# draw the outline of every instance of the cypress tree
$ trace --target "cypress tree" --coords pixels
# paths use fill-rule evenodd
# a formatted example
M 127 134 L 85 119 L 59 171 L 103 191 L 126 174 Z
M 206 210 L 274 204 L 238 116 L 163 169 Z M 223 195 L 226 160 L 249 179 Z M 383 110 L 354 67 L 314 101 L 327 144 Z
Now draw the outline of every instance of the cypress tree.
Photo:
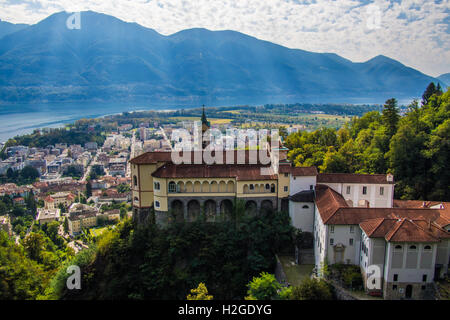
M 391 137 L 395 134 L 397 130 L 397 126 L 399 119 L 399 115 L 397 105 L 397 99 L 393 98 L 386 101 L 382 112 L 382 120 L 387 129 L 387 134 Z

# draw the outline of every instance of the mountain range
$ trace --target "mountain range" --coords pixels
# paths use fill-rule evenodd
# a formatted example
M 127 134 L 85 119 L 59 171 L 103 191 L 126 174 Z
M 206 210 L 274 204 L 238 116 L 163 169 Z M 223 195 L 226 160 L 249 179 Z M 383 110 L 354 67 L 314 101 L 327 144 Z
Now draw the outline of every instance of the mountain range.
M 128 101 L 146 101 L 151 104 L 162 104 L 197 105 L 201 103 L 215 105 L 235 103 L 242 104 L 307 102 L 364 102 L 381 103 L 389 98 L 408 99 L 420 96 L 430 82 L 449 83 L 448 76 L 439 79 L 428 76 L 395 60 L 380 55 L 362 63 L 356 63 L 332 53 L 317 53 L 288 48 L 234 31 L 213 31 L 198 28 L 185 30 L 166 36 L 135 23 L 128 23 L 111 16 L 90 11 L 80 12 L 81 29 L 67 29 L 66 21 L 70 14 L 65 12 L 56 13 L 33 25 L 16 25 L 0 21 L 0 103 L 27 102 L 31 103 L 83 101 L 99 102 Z

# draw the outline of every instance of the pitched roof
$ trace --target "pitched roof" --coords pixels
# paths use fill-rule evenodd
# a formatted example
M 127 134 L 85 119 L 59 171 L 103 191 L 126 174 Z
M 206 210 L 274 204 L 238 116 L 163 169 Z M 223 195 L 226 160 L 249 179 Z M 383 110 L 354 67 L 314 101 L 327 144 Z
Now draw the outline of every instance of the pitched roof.
M 317 173 L 317 169 L 315 166 L 305 167 L 294 167 L 290 165 L 280 165 L 279 168 L 279 172 L 282 173 L 290 173 L 294 176 L 317 176 L 318 172 Z
M 314 190 L 303 190 L 305 191 L 301 191 L 289 197 L 289 201 L 290 200 L 294 202 L 314 202 Z
M 407 219 L 398 219 L 395 223 L 391 229 L 386 233 L 385 238 L 387 241 L 396 242 L 439 242 L 439 238 L 434 236 L 430 233 L 423 229 L 411 220 Z
M 371 238 L 383 238 L 387 241 L 396 242 L 436 242 L 442 239 L 446 239 L 450 238 L 450 233 L 441 228 L 434 223 L 426 220 L 393 217 L 391 218 L 378 218 L 366 220 L 360 223 L 361 229 Z
M 384 174 L 360 174 L 338 173 L 319 173 L 317 176 L 317 183 L 357 183 L 380 184 L 393 184 L 394 182 L 387 179 L 388 175 Z
M 316 205 L 320 215 L 324 224 L 343 225 L 359 224 L 364 221 L 369 219 L 380 218 L 399 217 L 413 219 L 420 219 L 433 221 L 437 220 L 440 216 L 439 210 L 435 209 L 423 209 L 401 208 L 375 208 L 349 207 L 342 195 L 327 186 L 318 184 L 316 187 Z
M 272 168 L 268 166 L 254 165 L 217 165 L 195 164 L 185 164 L 177 165 L 170 163 L 168 163 L 157 169 L 152 175 L 153 177 L 162 178 L 225 178 L 236 177 L 237 180 L 276 180 L 277 177 Z M 269 172 L 269 175 L 262 174 L 261 169 L 266 168 Z
M 261 164 L 266 165 L 270 164 L 270 158 L 269 153 L 267 150 L 264 158 L 260 158 L 260 150 L 231 150 L 223 152 L 222 161 L 223 163 L 232 162 L 231 164 L 246 164 L 250 165 L 255 164 Z M 172 162 L 172 151 L 166 151 L 162 152 L 156 151 L 154 152 L 147 152 L 130 160 L 130 163 L 137 164 L 152 164 L 158 162 Z M 210 152 L 198 151 L 189 151 L 187 158 L 191 160 L 191 164 L 195 164 L 199 159 L 202 163 L 206 163 L 205 160 L 207 156 L 215 157 L 215 151 Z M 174 151 L 173 153 L 178 157 L 183 160 L 184 152 L 182 151 Z
M 316 187 L 316 205 L 318 209 L 322 219 L 325 224 L 328 220 L 340 207 L 347 207 L 347 204 L 344 198 L 338 193 L 332 189 L 324 185 L 317 184 Z
M 440 216 L 434 221 L 442 227 L 450 225 L 450 202 L 429 201 L 415 200 L 394 200 L 394 207 L 403 208 L 429 208 L 438 210 Z
M 171 161 L 171 152 L 146 152 L 130 160 L 130 163 L 135 164 L 152 164 L 158 162 L 167 162 Z

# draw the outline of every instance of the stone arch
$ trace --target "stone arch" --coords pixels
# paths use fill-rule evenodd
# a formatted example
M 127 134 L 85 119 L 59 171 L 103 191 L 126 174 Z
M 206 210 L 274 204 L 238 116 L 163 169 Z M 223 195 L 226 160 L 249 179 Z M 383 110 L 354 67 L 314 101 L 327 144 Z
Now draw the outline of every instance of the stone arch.
M 261 210 L 264 211 L 269 211 L 273 210 L 273 204 L 271 200 L 266 200 L 268 199 L 261 201 Z
M 256 202 L 252 200 L 248 200 L 245 205 L 245 208 L 246 214 L 251 215 L 256 215 L 257 211 L 257 204 Z
M 249 192 L 249 187 L 246 183 L 243 187 L 243 193 L 249 193 L 250 191 Z
M 233 181 L 229 181 L 227 184 L 227 192 L 231 193 L 235 192 L 235 185 Z
M 171 204 L 171 213 L 173 218 L 176 222 L 180 222 L 184 221 L 184 206 L 182 201 L 178 200 L 173 200 Z
M 216 181 L 212 181 L 210 185 L 210 189 L 212 193 L 216 193 L 219 192 L 219 186 L 217 182 Z
M 194 192 L 196 193 L 200 193 L 201 191 L 201 182 L 197 181 L 195 181 L 194 186 Z
M 187 216 L 189 222 L 195 221 L 200 214 L 201 209 L 199 201 L 195 200 L 190 200 L 187 205 Z
M 271 190 L 270 191 L 271 193 L 275 193 L 276 191 L 276 187 L 274 183 L 272 183 L 271 186 Z
M 205 200 L 204 207 L 206 218 L 207 221 L 214 221 L 216 214 L 216 203 L 214 200 L 210 199 L 206 201 Z
M 174 181 L 170 181 L 168 185 L 168 192 L 170 193 L 174 193 L 178 190 L 176 190 L 177 187 L 175 182 Z
M 210 185 L 208 181 L 204 181 L 202 184 L 202 193 L 206 193 L 204 192 L 209 193 L 210 191 Z
M 186 182 L 185 188 L 187 193 L 191 193 L 194 192 L 194 187 L 191 181 L 187 181 L 189 182 Z
M 184 182 L 180 181 L 177 184 L 177 192 L 185 192 L 185 186 Z
M 219 186 L 219 193 L 220 191 L 222 193 L 227 192 L 227 186 L 225 182 L 226 181 L 220 181 Z
M 220 211 L 221 215 L 227 218 L 228 218 L 231 216 L 233 208 L 233 204 L 231 200 L 227 199 L 223 200 L 222 200 L 220 204 Z

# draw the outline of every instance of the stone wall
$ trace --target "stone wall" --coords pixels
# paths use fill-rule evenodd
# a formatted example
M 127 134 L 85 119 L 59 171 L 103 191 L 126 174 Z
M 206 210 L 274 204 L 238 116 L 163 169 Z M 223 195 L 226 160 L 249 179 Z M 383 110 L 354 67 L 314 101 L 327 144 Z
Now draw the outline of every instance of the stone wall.
M 389 300 L 401 300 L 405 299 L 420 300 L 433 300 L 435 297 L 435 287 L 433 283 L 412 283 L 390 282 L 385 282 L 383 287 L 383 291 L 384 299 Z M 407 286 L 411 286 L 412 290 L 411 298 L 406 298 Z
M 280 260 L 276 254 L 276 261 L 275 276 L 278 282 L 282 284 L 283 285 L 287 285 L 287 278 L 284 271 L 283 267 Z

